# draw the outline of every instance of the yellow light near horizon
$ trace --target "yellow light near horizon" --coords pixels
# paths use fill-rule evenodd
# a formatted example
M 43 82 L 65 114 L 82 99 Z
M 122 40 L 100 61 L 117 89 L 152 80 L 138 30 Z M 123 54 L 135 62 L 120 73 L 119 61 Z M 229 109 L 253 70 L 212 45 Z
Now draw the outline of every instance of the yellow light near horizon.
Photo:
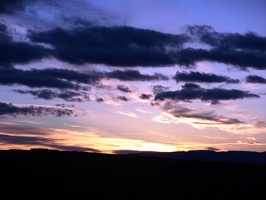
M 114 151 L 121 150 L 147 151 L 170 152 L 177 150 L 175 146 L 168 144 L 153 142 L 148 142 L 143 140 L 135 139 L 130 139 L 114 137 L 109 137 L 111 136 L 105 137 L 100 135 L 94 132 L 83 132 L 73 131 L 58 129 L 53 129 L 53 137 L 59 146 L 73 146 L 85 148 L 90 148 L 98 150 L 104 153 L 113 153 Z M 105 133 L 100 133 L 103 134 Z
M 164 144 L 156 143 L 151 143 L 142 141 L 138 141 L 138 144 L 136 145 L 132 145 L 120 146 L 121 150 L 125 150 L 142 151 L 148 151 L 165 152 L 171 152 L 176 151 L 176 147 Z M 135 141 L 134 143 L 136 143 Z
M 165 152 L 169 152 L 176 151 L 176 147 L 171 145 L 164 144 L 158 143 L 148 142 L 141 140 L 126 139 L 118 138 L 92 138 L 87 142 L 92 142 L 93 139 L 93 141 L 94 147 L 100 150 L 105 153 L 112 153 L 115 151 L 124 150 L 143 151 L 152 151 Z

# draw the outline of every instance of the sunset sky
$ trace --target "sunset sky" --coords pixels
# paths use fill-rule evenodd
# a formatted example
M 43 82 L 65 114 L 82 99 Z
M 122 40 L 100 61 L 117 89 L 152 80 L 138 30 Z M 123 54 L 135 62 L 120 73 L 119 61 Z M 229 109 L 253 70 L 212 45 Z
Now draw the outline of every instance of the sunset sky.
M 207 149 L 220 151 L 235 150 L 266 152 L 266 0 L 112 0 L 0 0 L 0 149 L 20 149 L 43 148 L 62 150 L 113 153 L 118 153 L 126 150 L 149 151 L 182 151 Z

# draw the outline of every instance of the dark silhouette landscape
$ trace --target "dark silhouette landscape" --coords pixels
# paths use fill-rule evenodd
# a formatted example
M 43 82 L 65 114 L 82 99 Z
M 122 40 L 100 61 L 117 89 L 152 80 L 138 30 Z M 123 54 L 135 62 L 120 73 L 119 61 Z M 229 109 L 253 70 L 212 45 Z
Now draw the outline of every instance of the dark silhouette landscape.
M 265 197 L 266 161 L 266 153 L 246 152 L 225 152 L 203 151 L 180 152 L 168 153 L 144 152 L 120 152 L 120 154 L 112 154 L 90 153 L 71 151 L 61 151 L 42 149 L 32 149 L 30 150 L 4 150 L 0 151 L 1 190 L 2 195 L 6 195 L 6 199 L 19 199 L 23 198 L 30 199 L 257 199 Z

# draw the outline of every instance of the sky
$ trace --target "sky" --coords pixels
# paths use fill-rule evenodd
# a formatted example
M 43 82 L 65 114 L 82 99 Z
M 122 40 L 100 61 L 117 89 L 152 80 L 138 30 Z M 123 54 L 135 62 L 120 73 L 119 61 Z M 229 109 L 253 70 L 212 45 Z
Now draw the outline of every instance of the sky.
M 58 150 L 115 153 L 130 151 L 153 151 L 164 152 L 200 150 L 228 151 L 232 150 L 266 152 L 266 20 L 266 0 L 216 0 L 111 0 L 64 0 L 0 0 L 0 149 L 20 149 L 45 148 Z

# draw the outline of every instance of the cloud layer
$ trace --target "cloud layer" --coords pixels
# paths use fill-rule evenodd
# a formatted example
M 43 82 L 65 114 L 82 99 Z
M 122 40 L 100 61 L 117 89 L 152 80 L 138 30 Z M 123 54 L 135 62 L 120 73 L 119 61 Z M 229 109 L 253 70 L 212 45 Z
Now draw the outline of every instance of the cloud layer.
M 27 64 L 32 61 L 39 60 L 46 57 L 49 57 L 50 53 L 49 49 L 47 49 L 39 45 L 33 45 L 29 43 L 25 42 L 20 42 L 14 41 L 8 32 L 7 27 L 6 25 L 2 24 L 0 24 L 0 49 L 1 53 L 0 60 L 0 67 L 10 67 L 15 64 Z
M 167 66 L 176 64 L 186 66 L 194 65 L 198 62 L 203 61 L 207 61 L 227 64 L 235 66 L 241 69 L 253 68 L 261 70 L 265 68 L 266 59 L 265 56 L 265 38 L 250 33 L 245 35 L 223 34 L 214 37 L 212 34 L 219 34 L 215 32 L 210 32 L 204 33 L 206 27 L 188 27 L 189 34 L 181 34 L 177 35 L 169 34 L 148 30 L 122 26 L 118 27 L 110 27 L 91 26 L 66 30 L 59 28 L 49 31 L 37 32 L 31 31 L 29 37 L 32 42 L 43 43 L 48 44 L 53 46 L 53 55 L 60 60 L 74 64 L 80 64 L 91 63 L 104 64 L 114 66 Z M 184 48 L 183 45 L 195 38 L 195 33 L 199 42 L 210 45 L 213 48 L 209 49 L 194 48 L 192 47 Z M 232 41 L 232 46 L 221 46 L 231 42 L 225 41 Z M 247 40 L 253 40 L 258 41 L 253 43 Z M 242 39 L 247 44 L 243 44 Z
M 234 89 L 229 89 L 215 88 L 209 89 L 201 88 L 199 85 L 191 83 L 186 83 L 188 84 L 183 85 L 181 90 L 173 91 L 159 92 L 161 93 L 156 94 L 154 100 L 161 100 L 169 99 L 179 101 L 185 101 L 189 102 L 192 100 L 198 99 L 202 101 L 207 101 L 213 103 L 211 104 L 216 104 L 220 102 L 222 100 L 232 100 L 248 98 L 259 98 L 259 96 L 255 94 L 245 91 Z
M 167 113 L 173 116 L 177 119 L 183 119 L 184 121 L 187 119 L 191 119 L 195 120 L 192 122 L 188 122 L 191 123 L 201 125 L 222 125 L 239 124 L 243 124 L 245 123 L 237 119 L 231 118 L 229 118 L 216 114 L 214 110 L 196 110 L 187 108 L 183 106 L 179 105 L 174 102 L 170 101 L 168 101 L 163 104 L 162 109 Z
M 174 78 L 176 81 L 177 82 L 191 82 L 208 83 L 240 83 L 240 81 L 236 79 L 232 79 L 228 77 L 224 76 L 219 76 L 214 74 L 210 74 L 198 72 L 192 72 L 188 73 L 184 72 L 177 72 L 174 77 Z
M 201 42 L 215 48 L 223 50 L 235 49 L 242 50 L 254 50 L 264 52 L 266 51 L 266 37 L 259 36 L 258 34 L 251 32 L 246 33 L 242 35 L 238 33 L 220 33 L 215 31 L 212 27 L 208 26 L 201 26 L 195 25 L 197 26 L 189 26 L 187 27 L 187 31 L 193 36 L 197 38 Z
M 61 99 L 65 101 L 74 102 L 81 102 L 85 100 L 83 99 L 89 100 L 89 99 L 88 95 L 87 98 L 83 98 L 80 93 L 72 91 L 59 91 L 61 92 L 46 89 L 40 90 L 23 90 L 20 89 L 16 90 L 12 90 L 20 94 L 30 94 L 36 97 L 37 98 L 48 100 L 51 100 L 57 98 Z
M 250 68 L 261 70 L 265 69 L 266 64 L 265 45 L 266 38 L 252 33 L 248 33 L 243 35 L 236 33 L 219 33 L 214 31 L 211 27 L 205 26 L 189 26 L 186 33 L 180 34 L 169 34 L 156 31 L 125 26 L 90 26 L 90 25 L 68 29 L 58 28 L 46 31 L 42 31 L 30 30 L 27 37 L 34 43 L 40 43 L 52 46 L 52 49 L 40 45 L 27 42 L 20 42 L 14 41 L 8 32 L 6 25 L 1 24 L 0 29 L 0 49 L 4 50 L 4 54 L 0 60 L 0 65 L 5 66 L 11 66 L 14 64 L 26 64 L 29 62 L 47 57 L 53 57 L 65 62 L 73 64 L 82 65 L 87 63 L 100 64 L 123 67 L 134 66 L 169 66 L 174 65 L 189 66 L 196 65 L 198 62 L 205 61 L 221 63 L 234 66 L 243 70 Z M 208 49 L 190 47 L 184 47 L 185 44 L 192 41 L 209 45 L 212 48 Z
M 0 115 L 10 115 L 16 117 L 14 116 L 21 115 L 42 116 L 47 115 L 53 115 L 58 117 L 65 116 L 70 116 L 74 113 L 73 110 L 66 108 L 45 107 L 37 106 L 21 106 L 21 107 L 13 105 L 14 104 L 8 103 L 0 102 Z
M 69 30 L 58 28 L 49 31 L 37 32 L 31 31 L 28 36 L 31 40 L 33 42 L 43 43 L 52 45 L 53 49 L 53 55 L 57 58 L 63 61 L 74 64 L 83 64 L 88 63 L 103 64 L 115 66 L 158 66 L 176 64 L 170 55 L 173 53 L 168 53 L 171 48 L 179 48 L 188 40 L 186 36 L 169 34 L 158 32 L 152 30 L 140 29 L 126 26 L 112 27 L 88 26 L 90 27 L 81 27 Z
M 250 75 L 246 77 L 246 82 L 249 83 L 253 83 L 266 84 L 266 79 L 260 76 L 254 75 Z

